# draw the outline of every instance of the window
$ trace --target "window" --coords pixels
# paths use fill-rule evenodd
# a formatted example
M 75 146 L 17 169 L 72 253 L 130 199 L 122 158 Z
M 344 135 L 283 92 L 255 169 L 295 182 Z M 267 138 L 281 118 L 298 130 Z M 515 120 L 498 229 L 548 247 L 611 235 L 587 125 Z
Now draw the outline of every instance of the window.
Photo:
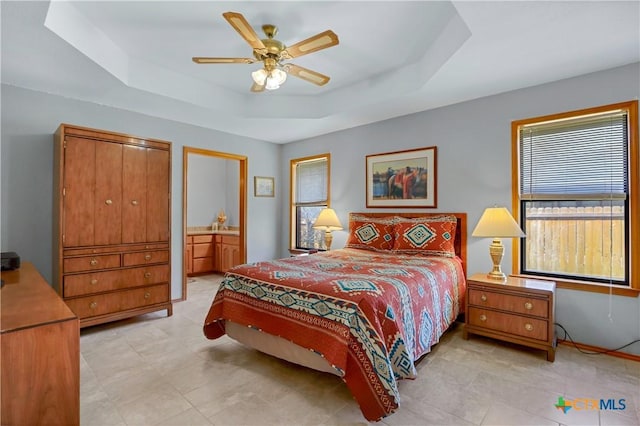
M 640 248 L 638 239 L 640 223 L 638 208 L 638 130 L 637 101 L 512 122 L 514 179 L 514 207 L 527 236 L 521 240 L 514 261 L 514 270 L 526 275 L 553 277 L 558 281 L 611 284 L 639 288 L 639 271 L 633 269 L 632 257 Z
M 313 229 L 313 225 L 321 210 L 329 206 L 329 176 L 330 154 L 322 154 L 322 155 L 291 160 L 291 247 L 298 249 L 325 249 L 323 231 Z

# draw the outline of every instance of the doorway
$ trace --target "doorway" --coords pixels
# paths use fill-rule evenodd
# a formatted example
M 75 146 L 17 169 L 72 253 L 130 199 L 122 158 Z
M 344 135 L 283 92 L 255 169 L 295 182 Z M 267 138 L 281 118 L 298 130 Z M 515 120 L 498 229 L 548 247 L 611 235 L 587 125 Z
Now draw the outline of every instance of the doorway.
M 223 198 L 232 200 L 237 206 L 232 206 L 233 212 L 237 208 L 237 219 L 239 235 L 239 257 L 240 263 L 246 263 L 246 205 L 247 157 L 234 154 L 184 146 L 183 151 L 183 200 L 182 204 L 183 230 L 183 247 L 181 255 L 183 260 L 182 277 L 182 300 L 187 300 L 187 266 L 186 262 L 187 240 L 187 233 L 189 225 L 188 215 L 189 191 L 189 163 L 190 157 L 193 165 L 203 157 L 218 161 L 229 162 L 238 173 L 230 180 L 236 188 L 227 188 L 217 182 L 205 182 L 207 190 L 202 192 L 214 193 L 218 190 Z

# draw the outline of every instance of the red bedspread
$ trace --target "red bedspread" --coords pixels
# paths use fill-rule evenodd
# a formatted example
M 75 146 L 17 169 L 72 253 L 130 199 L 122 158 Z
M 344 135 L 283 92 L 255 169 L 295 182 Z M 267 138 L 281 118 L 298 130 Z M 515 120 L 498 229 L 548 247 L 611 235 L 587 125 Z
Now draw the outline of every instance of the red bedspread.
M 225 320 L 252 327 L 286 339 L 323 356 L 343 378 L 368 420 L 375 421 L 392 413 L 399 406 L 398 379 L 416 377 L 414 362 L 435 344 L 464 307 L 465 281 L 461 261 L 457 258 L 389 254 L 348 248 L 310 255 L 237 266 L 227 273 L 207 315 L 204 326 L 205 336 L 213 340 L 225 334 Z

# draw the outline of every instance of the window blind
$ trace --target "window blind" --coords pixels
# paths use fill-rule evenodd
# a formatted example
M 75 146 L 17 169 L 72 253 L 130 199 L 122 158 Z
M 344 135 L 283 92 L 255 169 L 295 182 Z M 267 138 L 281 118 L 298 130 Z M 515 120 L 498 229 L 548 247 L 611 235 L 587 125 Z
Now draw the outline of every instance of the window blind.
M 628 193 L 628 150 L 627 113 L 618 111 L 614 113 L 522 126 L 519 131 L 520 167 L 520 198 L 539 199 L 597 199 L 608 198 L 625 199 Z
M 328 196 L 328 163 L 326 158 L 297 163 L 296 168 L 295 205 L 326 204 Z

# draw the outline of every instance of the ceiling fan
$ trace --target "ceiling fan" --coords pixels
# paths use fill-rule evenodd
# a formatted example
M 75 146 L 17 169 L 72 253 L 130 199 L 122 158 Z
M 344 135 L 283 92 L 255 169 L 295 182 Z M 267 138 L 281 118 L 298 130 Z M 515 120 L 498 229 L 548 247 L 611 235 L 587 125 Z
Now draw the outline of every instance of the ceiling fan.
M 288 47 L 278 40 L 274 39 L 278 29 L 273 25 L 263 25 L 262 28 L 267 38 L 261 40 L 242 14 L 234 12 L 227 12 L 222 15 L 229 23 L 245 40 L 253 49 L 253 58 L 192 57 L 193 62 L 200 64 L 221 64 L 240 63 L 249 64 L 257 62 L 263 62 L 263 68 L 252 73 L 254 82 L 251 88 L 251 92 L 259 92 L 278 89 L 284 82 L 289 74 L 320 86 L 325 85 L 331 78 L 325 75 L 285 61 L 337 45 L 339 41 L 337 36 L 333 31 L 328 30 L 306 39 Z

